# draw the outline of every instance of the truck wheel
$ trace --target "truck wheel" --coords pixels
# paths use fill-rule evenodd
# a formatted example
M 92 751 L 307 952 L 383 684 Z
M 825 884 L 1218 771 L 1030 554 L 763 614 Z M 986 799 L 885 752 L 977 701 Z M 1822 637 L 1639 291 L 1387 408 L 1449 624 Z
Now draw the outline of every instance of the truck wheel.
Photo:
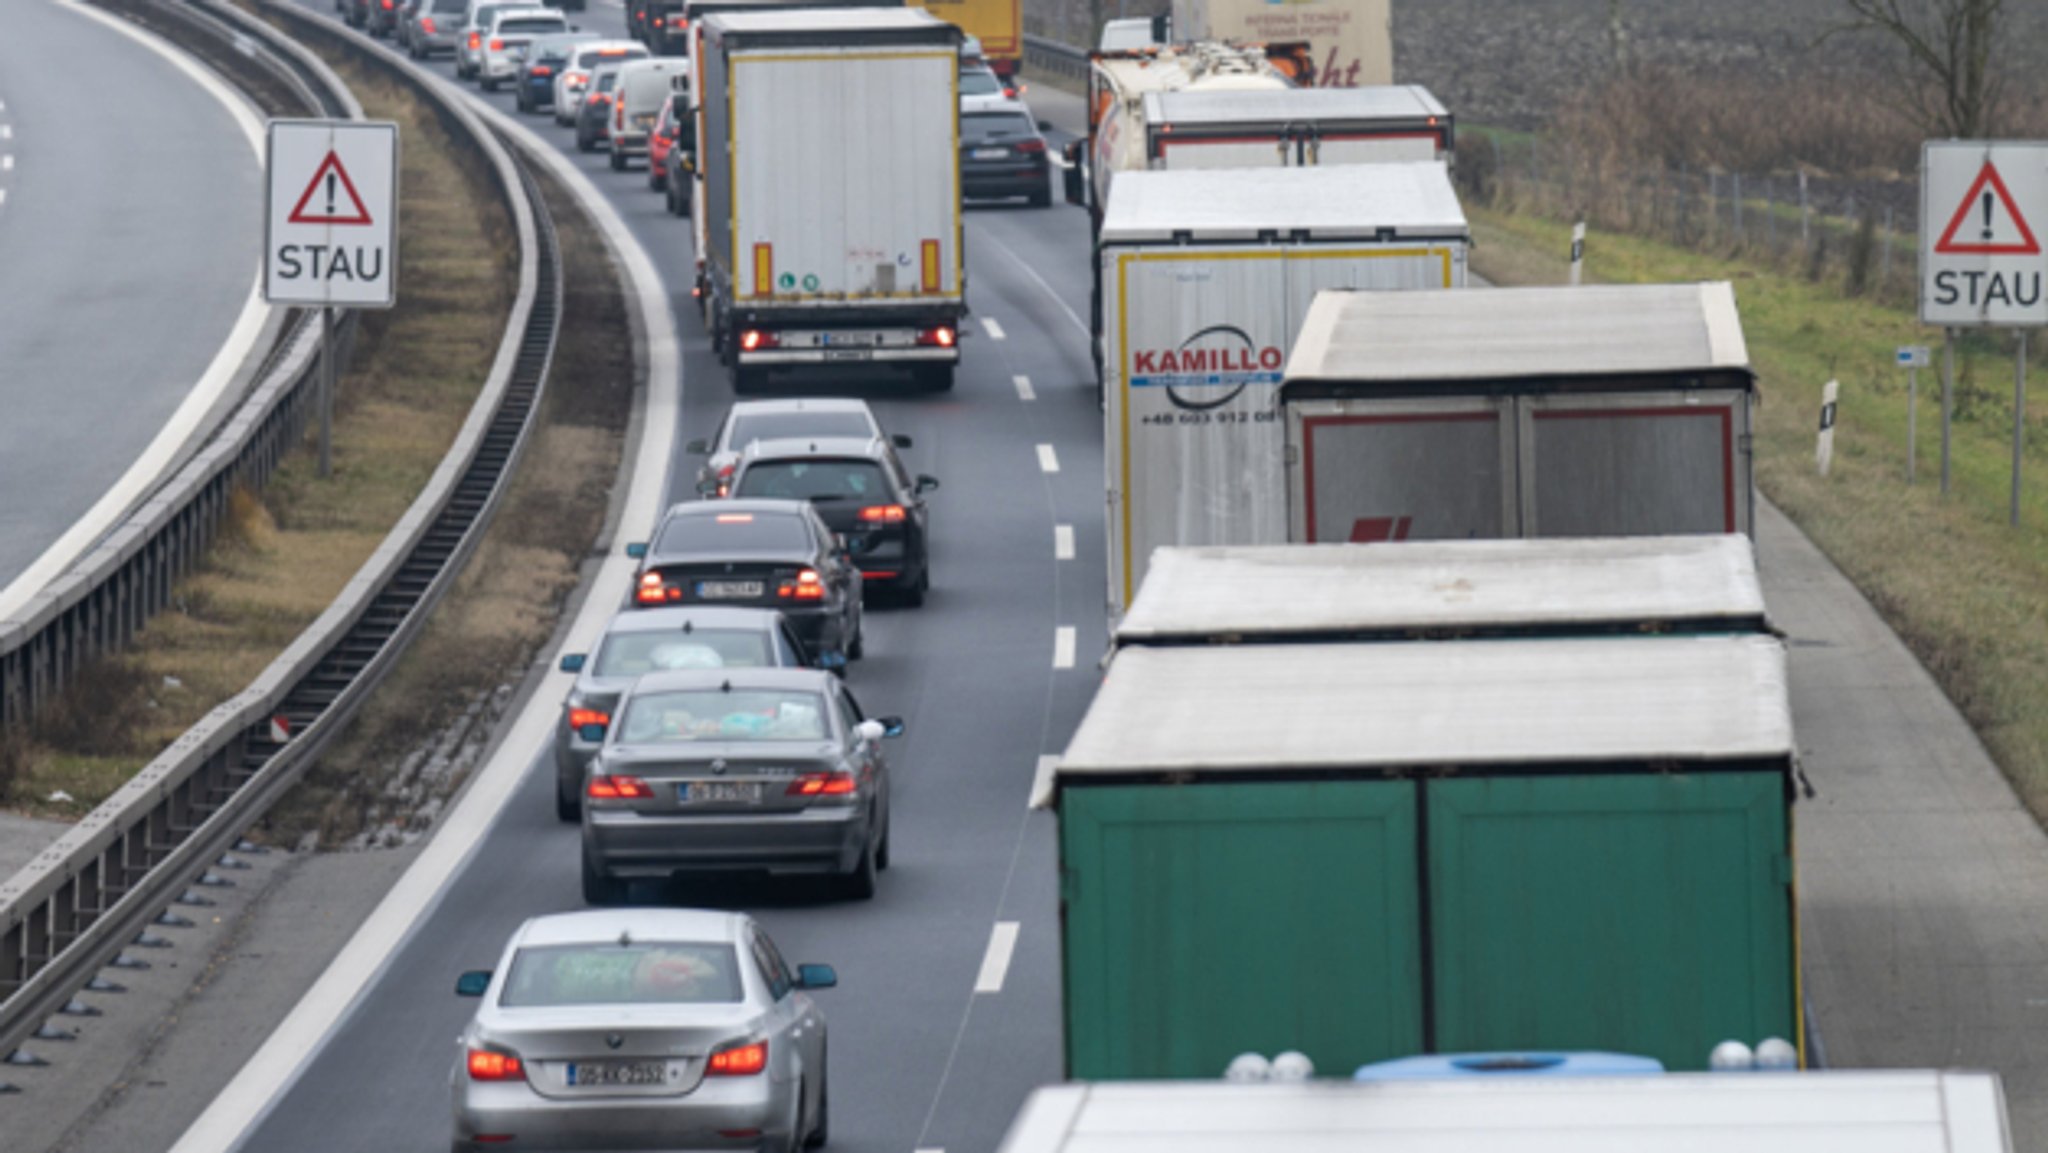
M 955 365 L 924 366 L 915 370 L 914 378 L 917 386 L 923 390 L 932 392 L 949 391 L 953 388 L 955 377 Z
M 626 159 L 623 153 L 615 149 L 610 154 L 609 161 L 610 167 L 615 171 L 624 171 L 626 167 Z

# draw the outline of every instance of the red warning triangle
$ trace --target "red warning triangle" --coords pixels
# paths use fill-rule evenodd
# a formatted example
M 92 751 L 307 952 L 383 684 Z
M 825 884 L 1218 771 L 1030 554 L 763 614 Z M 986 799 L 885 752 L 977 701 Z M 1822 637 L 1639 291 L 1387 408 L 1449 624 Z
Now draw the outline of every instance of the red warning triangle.
M 1987 160 L 1933 249 L 1936 253 L 1990 255 L 2038 255 L 2043 250 L 1993 163 Z M 1995 242 L 1993 224 L 2000 205 L 2017 230 L 2019 240 Z M 1957 236 L 1966 231 L 1974 240 L 1958 243 Z
M 350 178 L 335 152 L 330 149 L 287 220 L 292 224 L 369 225 L 372 221 Z M 337 214 L 337 191 L 345 193 L 347 202 L 353 209 L 353 215 Z M 308 212 L 309 204 L 324 194 L 324 208 Z

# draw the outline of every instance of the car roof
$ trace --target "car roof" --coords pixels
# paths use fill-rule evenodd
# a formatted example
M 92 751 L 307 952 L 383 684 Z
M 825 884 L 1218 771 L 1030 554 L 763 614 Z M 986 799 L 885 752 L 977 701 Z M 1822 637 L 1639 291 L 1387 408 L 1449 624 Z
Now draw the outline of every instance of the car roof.
M 715 910 L 635 908 L 627 909 L 591 910 L 543 915 L 526 920 L 515 935 L 514 944 L 522 947 L 573 944 L 596 944 L 620 942 L 622 936 L 644 940 L 737 942 L 749 919 L 745 914 Z
M 728 687 L 737 690 L 761 689 L 822 690 L 838 681 L 837 675 L 826 670 L 796 667 L 731 667 L 707 669 L 661 670 L 641 674 L 632 691 L 635 696 L 667 691 L 718 690 Z
M 664 524 L 669 519 L 684 516 L 708 516 L 732 513 L 776 513 L 801 517 L 811 507 L 808 501 L 774 498 L 733 498 L 729 499 L 680 502 L 671 506 L 664 518 Z
M 559 10 L 539 6 L 523 5 L 525 6 L 507 7 L 493 11 L 492 18 L 496 21 L 523 19 L 552 18 L 562 20 L 566 26 L 566 16 Z
M 688 71 L 689 63 L 684 58 L 650 56 L 627 61 L 620 66 L 623 71 L 634 73 L 650 73 L 671 74 Z
M 642 609 L 628 609 L 619 611 L 606 626 L 605 634 L 682 630 L 686 624 L 694 628 L 726 628 L 739 627 L 772 628 L 780 614 L 776 609 L 699 606 L 677 606 Z
M 865 400 L 854 398 L 826 397 L 798 397 L 740 401 L 734 403 L 729 410 L 731 416 L 787 412 L 822 412 L 857 411 L 873 417 L 872 409 Z
M 743 461 L 750 463 L 766 459 L 783 460 L 813 458 L 858 458 L 875 461 L 886 455 L 887 442 L 880 437 L 863 438 L 849 437 L 801 437 L 751 440 L 742 450 Z

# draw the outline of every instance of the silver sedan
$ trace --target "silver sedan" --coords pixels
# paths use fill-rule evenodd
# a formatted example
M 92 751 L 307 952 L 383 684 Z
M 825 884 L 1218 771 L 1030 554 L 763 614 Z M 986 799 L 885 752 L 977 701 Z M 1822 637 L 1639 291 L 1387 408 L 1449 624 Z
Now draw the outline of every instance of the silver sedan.
M 806 991 L 836 986 L 836 973 L 827 965 L 788 966 L 763 930 L 744 913 L 648 909 L 547 915 L 527 920 L 512 937 L 495 970 L 466 972 L 457 981 L 458 994 L 482 998 L 476 1014 L 461 1036 L 451 1078 L 455 1153 L 511 1148 L 529 1150 L 745 1149 L 779 1153 L 822 1146 L 827 1138 L 826 1022 Z

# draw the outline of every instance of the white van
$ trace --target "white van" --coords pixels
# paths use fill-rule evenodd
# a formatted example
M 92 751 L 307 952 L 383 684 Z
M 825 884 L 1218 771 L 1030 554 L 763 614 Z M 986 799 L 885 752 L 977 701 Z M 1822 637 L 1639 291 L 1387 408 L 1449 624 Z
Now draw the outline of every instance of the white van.
M 612 107 L 612 122 L 609 133 L 612 169 L 623 170 L 630 158 L 648 156 L 648 140 L 663 106 L 672 92 L 689 90 L 689 62 L 682 58 L 658 57 L 628 62 L 621 67 Z

